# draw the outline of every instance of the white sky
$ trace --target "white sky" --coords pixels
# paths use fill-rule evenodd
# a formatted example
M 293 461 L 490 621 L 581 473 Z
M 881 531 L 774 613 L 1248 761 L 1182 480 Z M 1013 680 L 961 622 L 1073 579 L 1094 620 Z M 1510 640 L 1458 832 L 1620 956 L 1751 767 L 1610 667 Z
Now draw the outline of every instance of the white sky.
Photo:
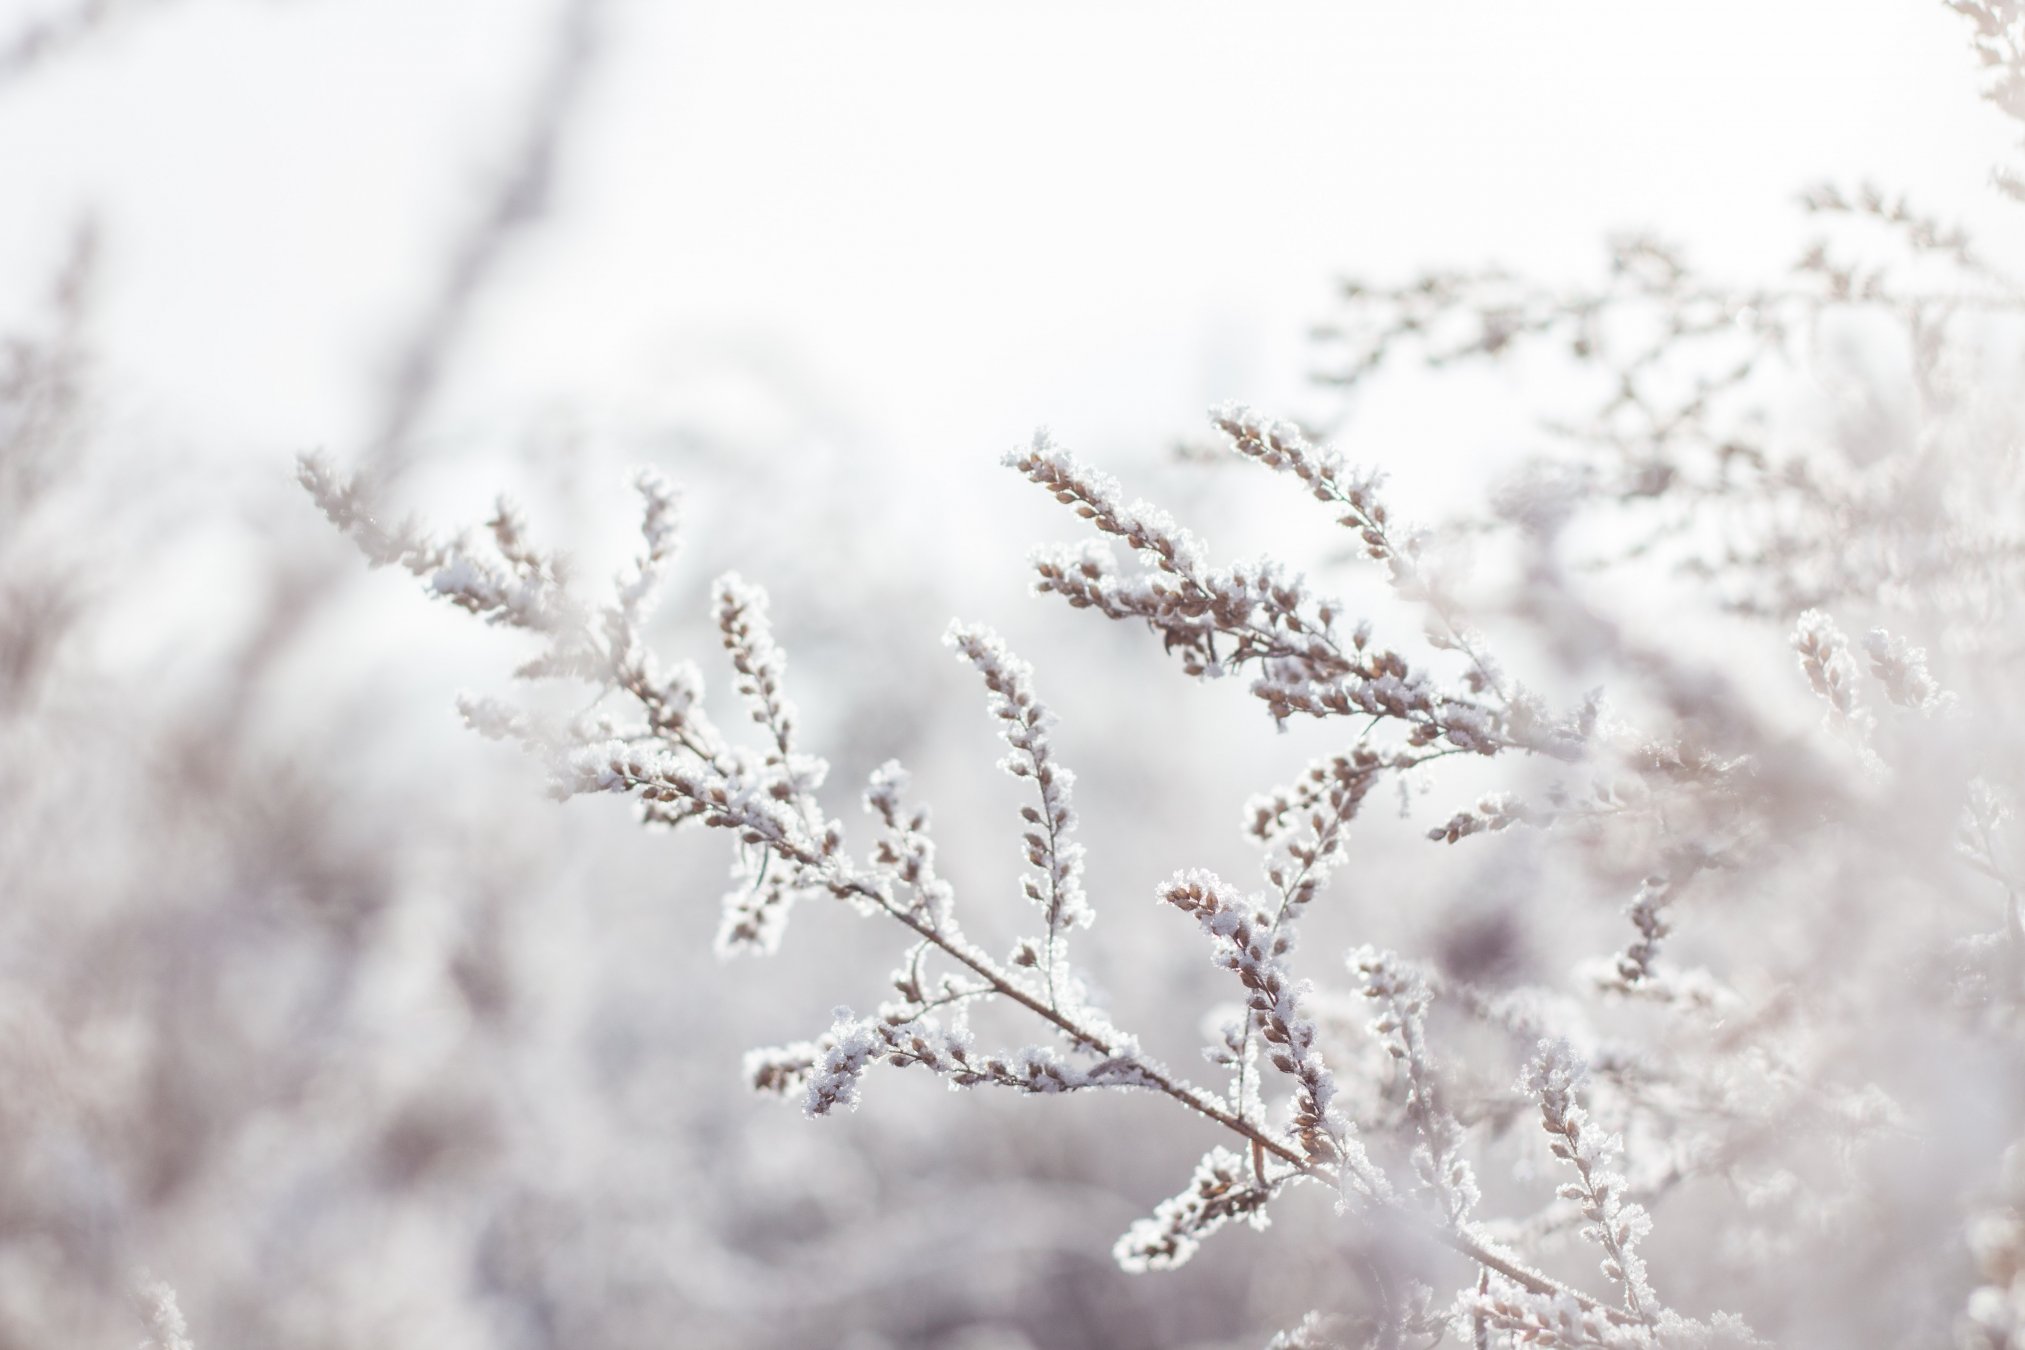
M 1977 103 L 1961 22 L 1934 5 L 1891 0 L 1384 4 L 1021 3 L 620 3 L 611 12 L 600 82 L 573 139 L 556 221 L 520 253 L 492 296 L 434 427 L 463 444 L 565 408 L 595 427 L 760 415 L 785 398 L 804 431 L 891 466 L 932 464 L 959 493 L 1038 422 L 1112 462 L 1152 450 L 1226 397 L 1291 408 L 1304 398 L 1305 328 L 1325 312 L 1332 277 L 1490 258 L 1552 272 L 1591 266 L 1602 230 L 1646 225 L 1738 266 L 1784 262 L 1795 243 L 1792 191 L 1825 175 L 1875 178 L 1951 210 L 1987 208 L 1986 170 L 2007 142 L 2004 126 Z M 128 20 L 79 57 L 0 92 L 0 319 L 36 294 L 68 223 L 88 208 L 106 222 L 110 269 L 102 333 L 115 389 L 157 436 L 277 464 L 308 444 L 343 450 L 363 433 L 386 356 L 505 145 L 556 7 L 517 0 L 191 0 Z M 1380 422 L 1393 456 L 1411 454 L 1412 421 Z

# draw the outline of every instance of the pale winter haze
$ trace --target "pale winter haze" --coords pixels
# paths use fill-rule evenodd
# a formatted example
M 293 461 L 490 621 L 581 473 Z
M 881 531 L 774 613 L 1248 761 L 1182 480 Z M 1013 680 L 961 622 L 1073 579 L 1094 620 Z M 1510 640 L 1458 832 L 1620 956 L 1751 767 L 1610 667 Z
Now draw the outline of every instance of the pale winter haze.
M 2025 404 L 2025 7 L 2008 0 L 1823 5 L 705 5 L 614 0 L 0 0 L 0 1083 L 0 1345 L 591 1347 L 2025 1346 L 2025 926 L 2019 841 Z

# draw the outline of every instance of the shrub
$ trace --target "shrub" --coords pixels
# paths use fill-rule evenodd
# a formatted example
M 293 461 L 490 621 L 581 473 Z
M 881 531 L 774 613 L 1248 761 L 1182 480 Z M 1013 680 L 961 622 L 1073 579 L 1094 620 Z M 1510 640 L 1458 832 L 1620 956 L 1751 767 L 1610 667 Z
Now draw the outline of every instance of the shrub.
M 1614 241 L 1603 285 L 1568 291 L 1493 272 L 1433 272 L 1400 286 L 1350 285 L 1329 340 L 1336 386 L 1357 386 L 1406 347 L 1434 366 L 1557 351 L 1598 398 L 1549 424 L 1553 448 L 1499 482 L 1482 507 L 1415 530 L 1388 509 L 1381 473 L 1352 465 L 1301 426 L 1233 406 L 1211 418 L 1229 454 L 1282 476 L 1330 515 L 1426 628 L 1390 634 L 1280 561 L 1220 562 L 1194 533 L 1042 435 L 1005 461 L 1099 537 L 1034 555 L 1033 590 L 1151 633 L 1187 676 L 1243 688 L 1276 724 L 1326 724 L 1340 747 L 1242 811 L 1261 864 L 1255 889 L 1182 865 L 1153 898 L 1192 922 L 1234 1005 L 1203 1053 L 1217 1081 L 1198 1085 L 1119 1026 L 1072 942 L 1092 920 L 1073 791 L 1034 672 L 986 627 L 953 624 L 944 640 L 978 680 L 1027 799 L 1018 819 L 1031 933 L 1002 953 L 972 937 L 904 768 L 887 762 L 862 791 L 871 837 L 857 844 L 824 795 L 827 763 L 803 742 L 761 589 L 731 574 L 714 588 L 714 623 L 754 731 L 743 739 L 706 716 L 697 668 L 657 662 L 641 630 L 678 538 L 674 489 L 643 472 L 638 556 L 605 599 L 588 599 L 505 501 L 478 538 L 382 524 L 368 484 L 307 458 L 302 483 L 374 564 L 403 567 L 437 597 L 536 642 L 519 675 L 624 695 L 626 709 L 557 717 L 486 697 L 463 703 L 468 724 L 540 755 L 557 795 L 623 794 L 649 826 L 725 830 L 735 853 L 716 938 L 723 957 L 774 951 L 796 904 L 839 901 L 892 928 L 903 947 L 887 985 L 803 1041 L 749 1055 L 747 1077 L 817 1118 L 856 1106 L 880 1063 L 1029 1096 L 1114 1091 L 1159 1095 L 1218 1136 L 1182 1187 L 1117 1241 L 1126 1271 L 1173 1270 L 1233 1220 L 1261 1229 L 1289 1190 L 1319 1186 L 1369 1241 L 1343 1296 L 1273 1344 L 1816 1345 L 2025 1342 L 2018 1053 L 2025 956 L 2014 823 L 2025 721 L 2013 716 L 2025 523 L 2010 349 L 2025 294 L 1962 233 L 1874 188 L 1816 188 L 1804 204 L 1831 232 L 1776 281 L 1737 287 L 1699 274 L 1680 250 L 1646 237 Z M 1500 873 L 1472 930 L 1436 923 L 1425 952 L 1361 946 L 1337 960 L 1302 951 L 1300 925 L 1324 905 L 1362 916 L 1415 905 L 1474 852 Z M 1359 856 L 1367 804 L 1381 787 L 1442 799 L 1420 866 L 1387 874 Z M 2025 6 L 1959 0 L 2005 113 L 2025 120 Z M 1838 332 L 1897 363 L 1823 424 L 1779 402 L 1826 368 Z M 987 1004 L 1015 1011 L 1030 1038 L 1001 1044 L 972 1025 Z M 1153 1010 L 1192 1027 L 1198 1008 Z

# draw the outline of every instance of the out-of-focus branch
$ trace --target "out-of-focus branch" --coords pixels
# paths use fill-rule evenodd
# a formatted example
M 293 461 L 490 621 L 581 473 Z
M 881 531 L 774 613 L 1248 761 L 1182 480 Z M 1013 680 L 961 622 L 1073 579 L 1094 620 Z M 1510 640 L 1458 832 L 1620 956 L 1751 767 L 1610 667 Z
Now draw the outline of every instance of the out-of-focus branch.
M 518 143 L 496 185 L 454 250 L 393 368 L 378 422 L 368 442 L 364 466 L 380 481 L 399 473 L 412 452 L 412 438 L 446 376 L 477 304 L 514 244 L 546 215 L 551 200 L 560 152 L 588 84 L 597 49 L 598 14 L 604 0 L 567 0 L 546 65 L 527 108 Z
M 598 15 L 604 0 L 565 0 L 543 69 L 531 89 L 518 139 L 491 194 L 453 246 L 439 281 L 410 332 L 396 344 L 399 354 L 359 465 L 358 489 L 370 501 L 414 459 L 413 437 L 455 359 L 469 316 L 512 246 L 545 216 L 566 137 L 594 67 Z M 255 689 L 263 672 L 302 635 L 315 598 L 344 574 L 338 559 L 326 558 L 278 576 L 237 660 L 233 688 L 242 692 Z M 219 721 L 236 726 L 237 695 L 220 699 Z
M 79 0 L 70 6 L 27 21 L 8 36 L 0 39 L 0 91 L 8 90 L 9 86 L 45 63 L 69 53 L 99 33 L 110 22 L 142 10 L 162 6 L 170 0 Z

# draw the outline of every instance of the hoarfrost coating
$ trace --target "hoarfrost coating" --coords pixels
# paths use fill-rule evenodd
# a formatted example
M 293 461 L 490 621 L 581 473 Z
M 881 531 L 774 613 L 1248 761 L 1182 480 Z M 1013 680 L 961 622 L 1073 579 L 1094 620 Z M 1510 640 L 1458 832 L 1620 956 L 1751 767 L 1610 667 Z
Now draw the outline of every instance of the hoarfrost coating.
M 1329 320 L 1313 338 L 1313 385 L 1259 383 L 1232 360 L 1141 407 L 1126 375 L 1168 361 L 1165 312 L 1087 276 L 1042 305 L 1062 361 L 1086 360 L 1097 425 L 1029 366 L 1000 366 L 1018 331 L 1002 276 L 956 291 L 968 325 L 928 325 L 961 381 L 889 348 L 909 298 L 894 278 L 833 278 L 858 371 L 890 365 L 904 405 L 857 429 L 832 371 L 771 370 L 752 389 L 712 383 L 749 356 L 715 339 L 638 377 L 686 411 L 647 419 L 602 400 L 517 442 L 498 380 L 464 381 L 573 237 L 518 249 L 637 104 L 577 98 L 621 17 L 569 0 L 466 228 L 393 344 L 361 439 L 283 383 L 301 485 L 161 452 L 179 433 L 138 437 L 97 398 L 135 379 L 126 304 L 155 219 L 77 228 L 40 310 L 0 344 L 0 1340 L 30 1344 L 1318 1347 L 2025 1345 L 2025 910 L 2018 861 L 2025 304 L 2008 227 L 1985 228 L 1902 192 L 1859 181 L 1816 183 L 1800 199 L 1790 267 L 1634 231 L 1608 237 L 1585 271 L 1433 265 L 1336 246 L 1368 274 L 1309 299 Z M 1063 55 L 1115 90 L 1135 117 L 1131 151 L 1106 155 L 1074 246 L 1104 266 L 1117 186 L 1173 149 L 1171 117 L 1268 129 L 1316 80 L 1234 44 L 1154 104 L 1105 50 Z M 917 73 L 959 127 L 992 72 L 944 50 L 911 75 L 848 42 L 865 20 L 811 15 L 763 48 L 773 82 L 738 106 L 906 159 L 906 126 L 798 119 L 812 88 L 837 96 L 827 40 L 868 91 Z M 1331 171 L 1347 157 L 1294 151 L 1303 128 L 1226 144 L 1284 192 L 1198 194 L 1173 226 L 1283 208 L 1217 261 L 1246 288 L 1284 261 L 1263 252 L 1316 229 Z M 181 16 L 89 4 L 24 47 L 0 40 L 9 116 L 101 33 L 184 42 Z M 1498 196 L 1431 156 L 1401 186 L 1480 207 L 1451 213 L 1381 192 L 1387 219 L 1454 216 L 1516 248 L 1521 217 L 1560 220 L 1564 183 Z M 1958 45 L 1964 18 L 1994 120 L 2015 141 L 2025 6 L 1962 0 L 1930 19 Z M 1498 17 L 1448 27 L 1427 84 L 1530 59 Z M 1798 104 L 1869 18 L 1846 8 L 1789 51 Z M 1016 276 L 1047 213 L 1019 217 L 1017 249 L 967 232 L 947 274 Z M 1444 416 L 1538 402 L 1490 434 L 1502 456 L 1439 456 Z M 695 298 L 664 283 L 690 251 L 656 233 L 652 266 L 627 279 L 643 305 Z M 560 363 L 610 361 L 555 306 L 528 324 Z M 1533 109 L 1458 118 L 1469 141 L 1518 148 Z M 255 325 L 186 244 L 213 327 Z M 1700 219 L 1752 230 L 1722 162 L 1668 176 L 1718 185 L 1722 211 Z M 1074 431 L 1023 439 L 981 510 L 995 451 L 1041 413 Z M 981 148 L 936 180 L 984 167 L 996 203 L 1017 158 Z M 756 182 L 693 215 L 750 230 Z M 851 194 L 793 184 L 825 236 Z M 1168 410 L 1216 403 L 1174 455 L 1143 455 L 1175 434 Z M 1651 132 L 1630 103 L 1596 120 L 1597 144 Z M 934 426 L 940 461 L 906 456 L 894 428 Z M 937 241 L 897 235 L 891 256 L 913 277 Z M 441 53 L 375 29 L 375 50 L 400 60 Z M 1022 145 L 1075 91 L 1021 112 Z

